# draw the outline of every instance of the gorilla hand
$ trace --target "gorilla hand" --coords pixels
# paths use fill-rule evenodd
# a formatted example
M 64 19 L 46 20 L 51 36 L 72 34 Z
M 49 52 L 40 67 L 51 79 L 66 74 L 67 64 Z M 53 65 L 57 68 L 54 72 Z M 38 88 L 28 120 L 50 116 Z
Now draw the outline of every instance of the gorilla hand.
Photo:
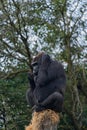
M 30 73 L 29 71 L 28 75 L 28 79 L 29 81 L 34 79 L 33 73 Z

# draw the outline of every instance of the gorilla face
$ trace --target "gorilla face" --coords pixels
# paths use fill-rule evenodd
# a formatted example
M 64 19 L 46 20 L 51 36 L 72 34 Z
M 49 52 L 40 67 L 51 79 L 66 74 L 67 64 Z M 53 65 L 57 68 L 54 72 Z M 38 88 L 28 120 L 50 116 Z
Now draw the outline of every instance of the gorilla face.
M 36 77 L 38 75 L 39 65 L 37 61 L 33 62 L 32 61 L 33 73 Z
M 32 65 L 31 63 L 33 69 L 33 73 L 35 77 L 39 74 L 38 73 L 40 66 L 42 62 L 41 63 L 42 59 L 42 53 L 41 55 L 34 57 L 32 61 Z

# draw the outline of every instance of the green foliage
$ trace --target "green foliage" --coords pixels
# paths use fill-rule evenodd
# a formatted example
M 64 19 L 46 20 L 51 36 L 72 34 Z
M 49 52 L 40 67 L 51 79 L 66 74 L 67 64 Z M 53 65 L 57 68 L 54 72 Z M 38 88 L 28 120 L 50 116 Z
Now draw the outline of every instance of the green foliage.
M 69 116 L 65 113 L 64 112 L 61 116 L 61 120 L 60 124 L 58 128 L 58 130 L 62 130 L 65 129 L 66 130 L 66 129 L 70 130 L 74 130 L 73 126 L 72 121 Z
M 0 127 L 4 130 L 16 130 L 14 129 L 20 130 L 24 129 L 24 126 L 30 121 L 31 115 L 31 108 L 27 104 L 25 95 L 28 84 L 27 78 L 27 74 L 24 72 L 28 72 L 31 68 L 31 62 L 33 55 L 36 55 L 38 51 L 43 51 L 47 52 L 54 58 L 63 62 L 66 71 L 67 79 L 67 86 L 65 96 L 64 106 L 65 108 L 62 116 L 61 117 L 61 121 L 59 126 L 59 130 L 74 130 L 74 129 L 78 130 L 81 123 L 81 130 L 86 130 L 87 128 L 87 77 L 87 64 L 86 60 L 87 54 L 87 36 L 86 32 L 87 25 L 86 14 L 86 8 L 87 2 L 79 0 L 75 1 L 73 0 L 55 0 L 51 1 L 41 0 L 30 1 L 26 0 L 27 1 L 15 0 L 1 0 L 0 3 L 0 62 L 0 119 Z M 75 118 L 76 123 L 71 124 L 73 123 Z M 80 84 L 80 88 L 78 87 L 78 83 Z M 81 116 L 78 120 L 79 114 Z M 83 110 L 80 113 L 79 110 Z M 71 117 L 72 114 L 72 119 Z
M 2 116 L 4 116 L 6 123 L 6 125 L 7 129 L 11 130 L 15 130 L 16 128 L 20 130 L 25 128 L 23 127 L 28 124 L 26 123 L 29 123 L 29 119 L 31 118 L 31 108 L 30 110 L 27 106 L 26 97 L 26 91 L 28 86 L 27 75 L 25 72 L 24 74 L 18 75 L 16 78 L 7 80 L 1 80 L 0 83 L 0 106 L 1 112 L 6 113 L 5 114 L 5 116 L 3 115 Z M 5 127 L 4 120 L 1 120 L 3 127 Z M 3 112 L 3 109 L 5 111 Z

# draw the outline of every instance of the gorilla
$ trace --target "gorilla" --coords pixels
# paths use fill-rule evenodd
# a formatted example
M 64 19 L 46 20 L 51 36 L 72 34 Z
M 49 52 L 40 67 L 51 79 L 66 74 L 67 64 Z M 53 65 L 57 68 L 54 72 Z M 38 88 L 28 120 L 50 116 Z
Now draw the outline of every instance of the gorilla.
M 64 69 L 61 63 L 57 61 L 52 59 L 49 55 L 44 52 L 42 52 L 33 58 L 32 64 L 31 64 L 33 69 L 33 73 L 29 73 L 28 78 L 30 83 L 30 87 L 27 91 L 26 96 L 28 104 L 30 104 L 34 111 L 38 112 L 46 109 L 50 109 L 55 111 L 56 112 L 62 112 L 63 104 L 64 100 L 64 96 L 66 85 L 66 77 Z

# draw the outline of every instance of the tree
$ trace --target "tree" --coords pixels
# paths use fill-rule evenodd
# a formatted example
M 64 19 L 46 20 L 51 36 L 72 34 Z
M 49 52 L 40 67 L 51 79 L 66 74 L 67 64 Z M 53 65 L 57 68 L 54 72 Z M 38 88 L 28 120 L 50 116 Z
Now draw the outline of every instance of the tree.
M 50 54 L 53 57 L 59 60 L 64 64 L 67 75 L 67 86 L 65 102 L 65 108 L 62 122 L 63 124 L 63 129 L 74 129 L 79 130 L 84 128 L 85 130 L 84 122 L 87 122 L 83 115 L 86 111 L 87 106 L 85 101 L 83 101 L 84 97 L 86 100 L 87 96 L 84 90 L 86 90 L 87 82 L 86 78 L 87 74 L 86 66 L 87 66 L 86 60 L 87 54 L 87 32 L 86 28 L 87 24 L 86 15 L 87 14 L 86 9 L 87 4 L 86 0 L 80 1 L 82 0 L 60 0 L 48 1 L 44 0 L 32 1 L 27 0 L 25 1 L 20 0 L 20 1 L 15 0 L 9 1 L 11 0 L 1 0 L 0 3 L 0 30 L 1 30 L 0 35 L 0 55 L 1 61 L 0 74 L 0 78 L 4 80 L 3 85 L 2 86 L 2 81 L 0 87 L 2 91 L 2 96 L 0 96 L 1 100 L 3 95 L 6 102 L 5 106 L 8 106 L 7 98 L 7 96 L 10 101 L 10 95 L 6 96 L 3 92 L 3 86 L 7 90 L 8 86 L 7 81 L 8 79 L 8 83 L 16 77 L 20 77 L 19 75 L 28 71 L 31 70 L 31 64 L 32 56 L 36 54 L 39 51 L 44 50 Z M 78 82 L 80 78 L 81 87 L 82 91 L 78 89 Z M 59 129 L 62 129 L 62 124 L 60 123 Z M 18 84 L 15 82 L 16 86 Z M 15 105 L 17 103 L 14 101 Z M 10 111 L 7 109 L 8 113 Z M 24 91 L 22 90 L 21 94 Z M 12 83 L 11 81 L 11 85 L 13 85 Z M 3 104 L 3 100 L 2 102 L 1 104 Z M 25 107 L 25 103 L 23 106 Z M 68 126 L 66 125 L 68 122 Z M 21 87 L 21 82 L 20 85 Z

